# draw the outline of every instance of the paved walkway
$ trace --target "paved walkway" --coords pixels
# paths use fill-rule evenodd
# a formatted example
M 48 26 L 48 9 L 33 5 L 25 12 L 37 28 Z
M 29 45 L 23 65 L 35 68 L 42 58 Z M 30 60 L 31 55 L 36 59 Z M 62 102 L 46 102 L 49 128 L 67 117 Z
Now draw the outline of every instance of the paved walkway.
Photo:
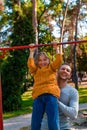
M 16 117 L 4 120 L 3 122 L 4 128 L 4 130 L 20 130 L 20 128 L 28 126 L 31 124 L 31 114 L 25 114 L 27 115 L 23 115 Z M 87 109 L 87 103 L 83 104 L 80 104 L 80 110 L 85 109 Z M 87 128 L 83 128 L 85 129 L 81 129 L 82 130 L 87 130 Z M 75 130 L 79 130 L 81 128 L 77 129 Z
M 31 121 L 31 114 L 26 114 L 24 115 L 23 115 L 16 117 L 4 120 L 3 122 L 4 126 L 4 130 L 18 130 L 23 127 L 28 126 L 30 125 Z

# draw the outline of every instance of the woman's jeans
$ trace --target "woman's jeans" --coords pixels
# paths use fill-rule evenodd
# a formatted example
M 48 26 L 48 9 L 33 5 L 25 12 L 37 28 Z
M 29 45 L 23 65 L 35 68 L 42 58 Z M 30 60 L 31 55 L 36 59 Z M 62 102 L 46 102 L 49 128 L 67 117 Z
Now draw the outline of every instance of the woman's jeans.
M 48 94 L 44 94 L 38 97 L 34 100 L 33 107 L 32 115 L 31 126 L 31 130 L 40 130 L 41 126 L 41 124 L 44 112 L 48 113 L 47 114 L 48 124 L 49 130 L 60 130 L 59 122 L 59 118 L 58 103 L 58 98 L 52 95 L 47 93 Z

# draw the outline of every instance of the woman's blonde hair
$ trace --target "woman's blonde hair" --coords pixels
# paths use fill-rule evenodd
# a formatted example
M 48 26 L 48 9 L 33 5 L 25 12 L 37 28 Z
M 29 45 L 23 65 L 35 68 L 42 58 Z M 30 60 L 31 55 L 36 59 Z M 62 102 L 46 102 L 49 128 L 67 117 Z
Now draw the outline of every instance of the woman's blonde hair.
M 38 66 L 38 61 L 40 56 L 43 55 L 48 59 L 49 59 L 49 63 L 50 63 L 50 59 L 46 53 L 47 52 L 38 52 L 35 57 L 35 61 L 34 59 L 36 65 Z

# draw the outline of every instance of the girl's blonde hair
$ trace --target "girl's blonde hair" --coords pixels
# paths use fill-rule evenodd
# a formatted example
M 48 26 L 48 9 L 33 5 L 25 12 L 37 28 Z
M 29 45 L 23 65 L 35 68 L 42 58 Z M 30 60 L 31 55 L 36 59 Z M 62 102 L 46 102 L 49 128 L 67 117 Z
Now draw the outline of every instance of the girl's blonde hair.
M 48 59 L 49 59 L 49 63 L 50 63 L 50 59 L 46 53 L 44 52 L 38 52 L 35 57 L 35 61 L 34 59 L 36 65 L 38 66 L 38 61 L 40 56 L 43 55 Z

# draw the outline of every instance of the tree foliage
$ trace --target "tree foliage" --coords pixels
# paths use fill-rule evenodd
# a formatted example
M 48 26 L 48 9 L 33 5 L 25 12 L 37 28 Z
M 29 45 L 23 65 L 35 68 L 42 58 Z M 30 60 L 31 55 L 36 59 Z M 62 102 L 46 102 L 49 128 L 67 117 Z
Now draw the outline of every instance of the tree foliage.
M 82 44 L 78 45 L 77 54 L 77 59 L 78 71 L 81 71 L 79 72 L 84 71 L 86 72 L 87 70 L 87 43 Z M 84 39 L 87 40 L 87 37 Z
M 3 107 L 4 111 L 10 111 L 17 110 L 21 108 L 21 102 L 22 102 L 21 98 L 21 94 L 24 88 L 25 84 L 26 75 L 27 71 L 27 65 L 28 53 L 28 49 L 24 49 L 20 50 L 16 50 L 10 51 L 8 55 L 5 59 L 5 60 L 2 65 L 1 70 L 2 77 L 3 95 Z M 14 46 L 27 45 L 33 42 L 34 42 L 34 35 L 32 27 L 31 16 L 31 12 L 30 14 L 31 9 L 26 8 L 22 3 L 21 7 L 22 5 L 22 8 L 15 3 L 14 2 L 14 6 L 12 6 L 12 19 L 10 19 L 8 20 L 13 22 L 12 23 L 11 29 L 12 29 L 11 33 L 9 37 L 10 41 L 10 46 Z M 25 11 L 26 9 L 26 13 Z

